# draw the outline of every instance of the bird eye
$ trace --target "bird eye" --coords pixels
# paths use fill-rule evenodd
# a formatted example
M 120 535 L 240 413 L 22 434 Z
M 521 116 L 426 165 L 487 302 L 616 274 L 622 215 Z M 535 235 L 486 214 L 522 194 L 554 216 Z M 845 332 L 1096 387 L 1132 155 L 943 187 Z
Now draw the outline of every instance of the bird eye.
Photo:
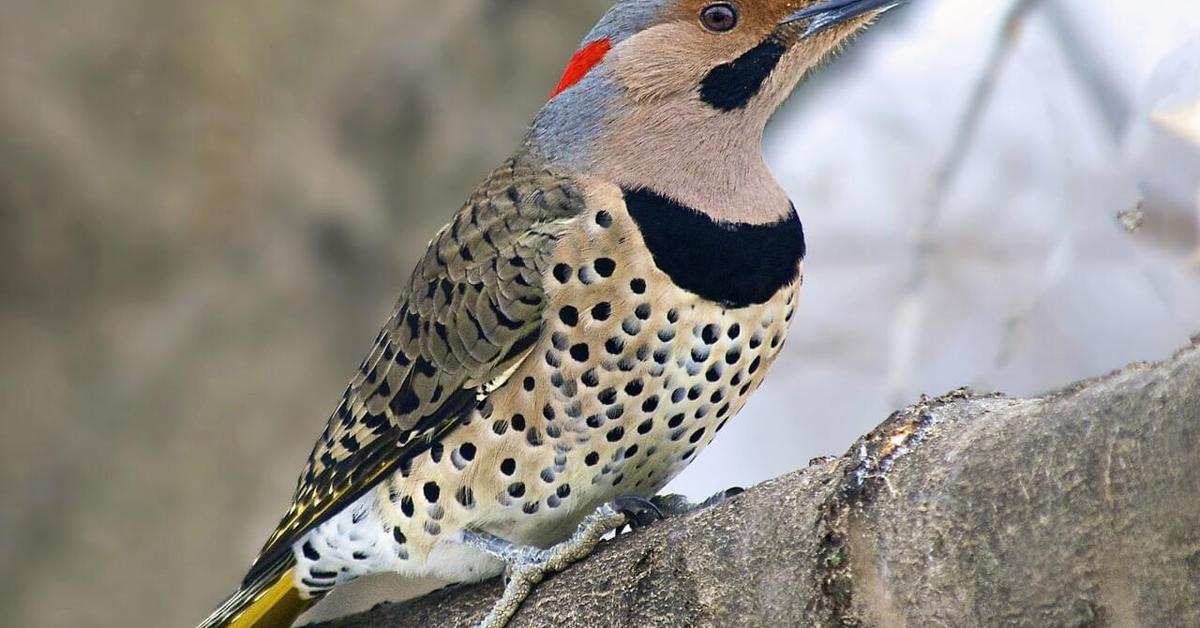
M 732 4 L 724 2 L 707 5 L 701 12 L 700 16 L 700 20 L 703 26 L 709 30 L 715 32 L 728 32 L 737 26 L 739 19 L 737 10 Z

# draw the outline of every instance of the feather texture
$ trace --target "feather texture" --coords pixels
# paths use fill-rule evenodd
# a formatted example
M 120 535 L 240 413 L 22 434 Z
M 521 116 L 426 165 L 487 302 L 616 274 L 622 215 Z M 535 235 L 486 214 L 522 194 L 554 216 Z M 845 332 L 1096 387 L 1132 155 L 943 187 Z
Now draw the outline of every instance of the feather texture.
M 527 353 L 540 328 L 545 297 L 541 284 L 556 241 L 567 222 L 583 210 L 583 194 L 571 179 L 549 172 L 534 158 L 519 153 L 487 179 L 449 224 L 436 235 L 389 318 L 310 455 L 289 509 L 245 580 L 255 581 L 309 530 L 365 493 L 406 461 L 428 449 L 488 395 L 488 390 Z

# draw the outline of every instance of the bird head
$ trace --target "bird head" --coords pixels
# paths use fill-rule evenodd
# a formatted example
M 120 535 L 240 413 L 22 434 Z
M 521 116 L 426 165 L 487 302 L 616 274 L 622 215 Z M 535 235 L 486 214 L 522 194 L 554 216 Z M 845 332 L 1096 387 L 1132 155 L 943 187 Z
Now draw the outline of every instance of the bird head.
M 553 163 L 626 186 L 649 188 L 723 219 L 754 222 L 769 220 L 786 198 L 761 161 L 761 138 L 767 121 L 806 74 L 843 41 L 900 0 L 622 0 L 609 10 L 583 41 L 532 126 L 527 143 Z

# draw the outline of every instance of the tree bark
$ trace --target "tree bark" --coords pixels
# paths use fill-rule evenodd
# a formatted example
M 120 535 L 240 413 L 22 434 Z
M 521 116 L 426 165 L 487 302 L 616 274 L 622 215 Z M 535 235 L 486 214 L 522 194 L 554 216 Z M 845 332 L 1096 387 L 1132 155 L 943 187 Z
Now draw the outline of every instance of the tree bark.
M 808 468 L 759 485 L 728 504 L 659 523 L 604 544 L 591 558 L 541 583 L 511 625 L 516 626 L 1088 626 L 1200 626 L 1200 338 L 1165 363 L 1141 364 L 1032 400 L 958 391 L 902 409 L 852 446 L 845 456 L 814 461 Z M 498 580 L 453 588 L 326 624 L 330 628 L 473 626 L 500 593 Z

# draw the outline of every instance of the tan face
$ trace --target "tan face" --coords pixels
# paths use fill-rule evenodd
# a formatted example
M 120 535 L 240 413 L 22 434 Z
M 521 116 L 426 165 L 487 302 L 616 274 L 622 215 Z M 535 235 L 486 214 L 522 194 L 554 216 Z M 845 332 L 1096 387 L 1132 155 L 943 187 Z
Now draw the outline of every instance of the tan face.
M 550 101 L 534 122 L 529 143 L 553 162 L 624 189 L 648 189 L 720 221 L 755 224 L 771 223 L 791 213 L 790 201 L 762 159 L 761 140 L 766 123 L 807 72 L 893 0 L 671 0 L 644 25 L 637 23 L 633 33 L 618 39 L 584 81 Z M 703 19 L 707 10 L 718 6 L 737 15 L 730 28 L 714 28 L 714 21 Z M 662 0 L 626 0 L 615 9 L 663 7 Z M 790 20 L 797 12 L 810 10 L 811 19 Z M 638 16 L 637 11 L 617 12 L 609 16 Z M 610 37 L 602 20 L 599 37 Z M 592 37 L 585 46 L 605 40 Z
M 589 172 L 623 187 L 651 189 L 722 221 L 760 224 L 774 221 L 790 212 L 790 202 L 766 166 L 761 155 L 761 138 L 767 122 L 804 75 L 849 35 L 863 27 L 871 16 L 853 18 L 807 38 L 801 38 L 806 22 L 780 26 L 793 12 L 817 4 L 812 0 L 729 0 L 738 13 L 737 25 L 725 32 L 714 32 L 701 21 L 702 10 L 717 3 L 712 0 L 678 0 L 669 8 L 667 18 L 619 43 L 609 53 L 604 62 L 621 89 L 592 151 Z M 725 75 L 736 81 L 746 70 L 745 60 L 751 51 L 762 50 L 764 43 L 781 46 L 768 66 L 770 74 L 756 82 L 737 106 L 723 108 L 706 99 L 702 86 L 714 70 L 738 61 Z
M 853 19 L 808 38 L 799 39 L 803 25 L 780 26 L 795 11 L 817 4 L 812 0 L 742 0 L 720 3 L 709 0 L 679 0 L 670 7 L 662 23 L 647 29 L 622 42 L 611 52 L 607 62 L 627 89 L 631 100 L 643 103 L 675 98 L 696 100 L 697 87 L 715 67 L 732 62 L 771 37 L 788 47 L 788 51 L 751 106 L 752 112 L 769 116 L 806 72 L 815 65 L 848 36 L 862 28 L 872 18 L 870 14 Z M 702 19 L 703 10 L 715 4 L 731 4 L 738 14 L 737 26 L 725 32 L 718 32 L 706 27 Z

